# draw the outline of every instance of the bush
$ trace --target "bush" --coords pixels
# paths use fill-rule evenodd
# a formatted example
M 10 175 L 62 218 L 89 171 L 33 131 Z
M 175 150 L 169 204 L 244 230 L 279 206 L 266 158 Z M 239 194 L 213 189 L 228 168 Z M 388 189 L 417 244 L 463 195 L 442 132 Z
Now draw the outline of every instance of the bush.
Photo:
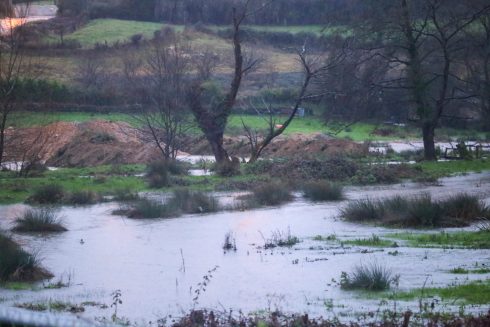
M 432 201 L 430 194 L 424 194 L 424 195 L 411 199 L 409 203 L 410 208 L 406 217 L 404 217 L 405 223 L 404 221 L 403 225 L 415 226 L 432 227 L 437 227 L 442 225 L 443 215 L 444 213 L 439 203 Z
M 219 210 L 219 205 L 217 200 L 213 196 L 205 194 L 201 192 L 190 191 L 190 190 L 181 188 L 174 191 L 173 196 L 169 201 L 167 205 L 189 214 L 215 212 Z
M 168 168 L 165 162 L 161 161 L 157 161 L 149 164 L 148 167 L 147 177 L 150 188 L 160 188 L 169 186 Z
M 399 278 L 395 277 L 392 277 L 392 271 L 376 263 L 373 263 L 369 265 L 362 265 L 356 266 L 351 274 L 344 272 L 342 272 L 340 284 L 342 289 L 351 290 L 357 290 L 380 291 L 388 290 L 393 282 L 394 282 Z
M 74 205 L 85 205 L 94 204 L 98 202 L 100 198 L 100 197 L 96 192 L 88 190 L 81 190 L 83 191 L 78 191 L 71 193 L 68 199 L 68 203 Z
M 337 201 L 343 199 L 343 189 L 341 185 L 335 183 L 331 183 L 326 181 L 313 181 L 305 184 L 303 188 L 304 196 L 309 199 L 313 201 Z
M 47 271 L 39 267 L 39 263 L 35 256 L 26 252 L 8 236 L 0 232 L 0 282 L 19 281 L 35 281 L 52 277 L 52 275 Z
M 43 208 L 35 209 L 31 208 L 24 211 L 23 215 L 15 219 L 16 225 L 13 229 L 13 231 L 20 232 L 62 232 L 68 230 L 61 224 L 61 219 L 53 208 Z
M 264 184 L 260 186 L 256 187 L 252 190 L 253 194 L 252 200 L 260 205 L 273 206 L 279 205 L 286 202 L 290 201 L 292 198 L 289 188 L 286 184 L 277 182 L 271 182 L 273 183 Z
M 138 193 L 134 193 L 134 192 L 127 188 L 123 189 L 116 189 L 114 192 L 114 196 L 113 200 L 118 201 L 132 201 L 140 199 Z
M 56 204 L 61 203 L 65 195 L 64 190 L 62 186 L 57 184 L 50 184 L 37 187 L 34 192 L 28 199 L 28 202 L 32 203 L 43 204 Z

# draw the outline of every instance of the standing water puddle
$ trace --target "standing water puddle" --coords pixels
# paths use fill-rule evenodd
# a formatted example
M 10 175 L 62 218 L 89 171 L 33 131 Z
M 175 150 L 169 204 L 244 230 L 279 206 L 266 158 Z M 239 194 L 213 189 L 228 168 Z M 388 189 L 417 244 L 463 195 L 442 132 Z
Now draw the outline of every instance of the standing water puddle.
M 339 238 L 361 238 L 400 231 L 396 230 L 348 223 L 338 219 L 339 209 L 347 202 L 315 204 L 299 199 L 282 207 L 239 212 L 232 212 L 158 220 L 133 220 L 111 215 L 111 211 L 119 206 L 115 202 L 87 207 L 63 207 L 62 212 L 69 232 L 49 237 L 20 235 L 14 237 L 27 249 L 38 252 L 44 266 L 55 274 L 54 282 L 62 276 L 71 278 L 71 285 L 66 288 L 35 291 L 16 291 L 0 290 L 0 305 L 6 307 L 19 303 L 31 302 L 62 301 L 77 304 L 88 301 L 108 304 L 109 309 L 89 308 L 80 315 L 89 318 L 104 316 L 109 318 L 113 311 L 111 293 L 120 289 L 123 304 L 118 307 L 118 316 L 124 316 L 134 322 L 154 321 L 169 314 L 181 315 L 194 307 L 249 312 L 266 309 L 290 312 L 307 312 L 313 316 L 340 316 L 380 309 L 380 300 L 361 298 L 358 293 L 343 291 L 333 280 L 338 281 L 342 271 L 351 271 L 354 265 L 375 261 L 385 265 L 400 275 L 399 288 L 405 290 L 424 286 L 443 286 L 459 281 L 488 278 L 488 275 L 458 277 L 449 273 L 449 269 L 465 265 L 471 266 L 476 262 L 490 264 L 489 250 L 398 248 L 399 256 L 388 255 L 389 249 L 382 251 L 360 251 L 366 248 L 352 247 L 342 248 L 338 242 L 314 241 L 313 236 L 334 234 Z M 346 190 L 348 199 L 429 193 L 437 197 L 463 192 L 480 195 L 490 204 L 490 174 L 486 173 L 441 179 L 443 186 L 423 186 L 411 183 L 376 187 L 353 187 Z M 269 238 L 274 231 L 288 231 L 302 241 L 291 248 L 261 249 L 265 238 Z M 0 228 L 10 228 L 17 213 L 23 209 L 22 205 L 0 206 Z M 224 235 L 231 230 L 236 238 L 237 251 L 223 252 Z M 398 310 L 409 308 L 417 310 L 418 304 L 414 301 L 398 303 Z M 196 299 L 196 291 L 206 275 L 211 280 Z M 486 311 L 477 306 L 471 310 Z M 387 308 L 393 308 L 393 303 L 387 303 Z

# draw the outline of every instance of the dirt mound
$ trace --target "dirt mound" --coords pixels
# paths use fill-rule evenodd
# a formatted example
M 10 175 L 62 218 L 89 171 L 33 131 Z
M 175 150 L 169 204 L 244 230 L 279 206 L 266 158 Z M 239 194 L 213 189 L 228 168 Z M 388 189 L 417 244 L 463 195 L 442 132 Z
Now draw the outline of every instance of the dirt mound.
M 295 134 L 287 136 L 281 136 L 275 139 L 263 152 L 263 157 L 285 157 L 296 156 L 299 154 L 318 154 L 333 155 L 341 153 L 364 153 L 368 150 L 364 145 L 354 142 L 346 140 L 335 139 L 320 133 L 314 134 Z M 250 148 L 248 141 L 245 137 L 225 137 L 224 142 L 225 147 L 231 156 L 246 157 L 250 156 Z M 205 139 L 198 142 L 194 142 L 189 148 L 185 149 L 189 153 L 202 155 L 211 154 L 211 150 Z
M 8 139 L 6 153 L 7 161 L 44 161 L 48 166 L 65 167 L 81 167 L 112 164 L 126 164 L 147 163 L 158 158 L 160 154 L 152 141 L 146 141 L 139 130 L 124 122 L 91 121 L 83 123 L 60 122 L 41 127 L 37 127 L 18 129 L 9 129 L 7 133 Z M 312 154 L 319 154 L 334 155 L 340 153 L 359 153 L 367 150 L 363 145 L 350 141 L 334 139 L 322 134 L 296 134 L 288 136 L 281 136 L 274 140 L 263 152 L 263 157 L 283 157 Z M 246 157 L 250 155 L 248 143 L 246 137 L 225 137 L 224 144 L 230 155 L 240 157 Z M 212 153 L 206 140 L 201 138 L 188 143 L 193 145 L 183 150 L 194 155 L 208 155 Z
M 102 121 L 93 121 L 84 123 L 59 122 L 42 127 L 38 127 L 10 130 L 7 151 L 10 160 L 40 159 L 50 166 L 65 167 L 76 167 L 123 163 L 127 164 L 136 163 L 146 163 L 159 156 L 153 143 L 144 142 L 140 132 L 126 123 Z

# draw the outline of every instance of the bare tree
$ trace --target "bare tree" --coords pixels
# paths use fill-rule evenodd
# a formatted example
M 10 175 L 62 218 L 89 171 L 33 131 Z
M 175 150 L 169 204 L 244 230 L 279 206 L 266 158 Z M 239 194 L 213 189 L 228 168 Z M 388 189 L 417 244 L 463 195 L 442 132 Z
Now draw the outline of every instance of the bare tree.
M 389 19 L 373 15 L 376 33 L 361 40 L 371 46 L 367 50 L 386 60 L 390 66 L 390 72 L 378 84 L 387 90 L 394 89 L 405 89 L 413 102 L 416 110 L 414 119 L 420 127 L 422 131 L 424 145 L 424 156 L 426 160 L 436 160 L 436 154 L 434 140 L 435 132 L 440 120 L 451 102 L 468 96 L 461 92 L 461 79 L 460 68 L 456 60 L 458 54 L 465 48 L 461 46 L 465 30 L 479 18 L 490 10 L 490 5 L 484 4 L 476 8 L 471 7 L 462 2 L 435 0 L 412 1 L 408 0 L 400 0 L 390 3 L 390 12 L 382 14 Z M 372 35 L 379 35 L 377 42 Z
M 19 106 L 16 101 L 16 92 L 19 82 L 24 76 L 28 76 L 31 67 L 22 46 L 23 39 L 23 31 L 24 31 L 22 18 L 18 18 L 15 25 L 11 20 L 7 25 L 0 36 L 0 166 L 3 164 L 6 138 L 6 130 L 10 115 L 17 110 Z M 24 7 L 27 13 L 29 6 L 29 2 Z M 26 17 L 21 13 L 20 17 Z
M 267 116 L 265 118 L 267 122 L 267 130 L 265 135 L 261 135 L 258 131 L 251 128 L 242 121 L 243 126 L 251 149 L 251 154 L 249 162 L 255 162 L 261 155 L 263 151 L 273 140 L 284 132 L 295 118 L 304 100 L 310 100 L 321 96 L 321 93 L 313 93 L 309 92 L 309 86 L 312 81 L 339 64 L 343 60 L 344 54 L 342 53 L 332 54 L 325 64 L 322 57 L 309 58 L 306 53 L 306 48 L 298 53 L 298 62 L 300 62 L 303 73 L 303 80 L 297 96 L 290 112 L 286 119 L 278 123 L 274 116 L 271 104 L 266 105 Z
M 188 141 L 187 133 L 192 126 L 191 120 L 191 114 L 187 109 L 185 98 L 191 64 L 189 53 L 191 52 L 189 46 L 176 35 L 155 41 L 147 51 L 143 60 L 130 56 L 126 56 L 124 62 L 124 71 L 127 79 L 142 103 L 136 115 L 131 116 L 141 123 L 143 134 L 155 143 L 164 160 L 174 159 Z
M 251 61 L 245 62 L 240 37 L 240 27 L 246 17 L 251 14 L 248 10 L 250 0 L 247 0 L 242 9 L 233 8 L 233 34 L 234 72 L 230 87 L 227 93 L 223 94 L 222 92 L 207 81 L 198 78 L 193 84 L 188 93 L 189 105 L 199 127 L 209 143 L 216 161 L 220 165 L 231 163 L 231 160 L 223 145 L 223 137 L 226 125 L 237 97 L 243 76 L 255 67 L 256 61 Z

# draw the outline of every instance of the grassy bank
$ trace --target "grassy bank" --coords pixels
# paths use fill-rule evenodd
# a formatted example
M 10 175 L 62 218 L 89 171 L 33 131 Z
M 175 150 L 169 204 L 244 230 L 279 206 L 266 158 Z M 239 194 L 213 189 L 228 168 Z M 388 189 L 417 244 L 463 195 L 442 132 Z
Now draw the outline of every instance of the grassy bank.
M 481 305 L 490 303 L 490 279 L 483 281 L 477 281 L 466 284 L 451 286 L 440 288 L 421 288 L 412 290 L 405 292 L 396 293 L 395 297 L 399 300 L 413 300 L 421 298 L 428 298 L 439 297 L 444 301 L 456 301 L 461 302 L 464 304 L 470 304 Z
M 424 234 L 406 233 L 400 233 L 387 235 L 388 237 L 401 240 L 406 241 L 408 245 L 413 247 L 436 248 L 461 248 L 484 249 L 490 249 L 490 233 L 485 231 L 472 232 L 468 231 L 461 231 L 459 232 L 445 232 Z

